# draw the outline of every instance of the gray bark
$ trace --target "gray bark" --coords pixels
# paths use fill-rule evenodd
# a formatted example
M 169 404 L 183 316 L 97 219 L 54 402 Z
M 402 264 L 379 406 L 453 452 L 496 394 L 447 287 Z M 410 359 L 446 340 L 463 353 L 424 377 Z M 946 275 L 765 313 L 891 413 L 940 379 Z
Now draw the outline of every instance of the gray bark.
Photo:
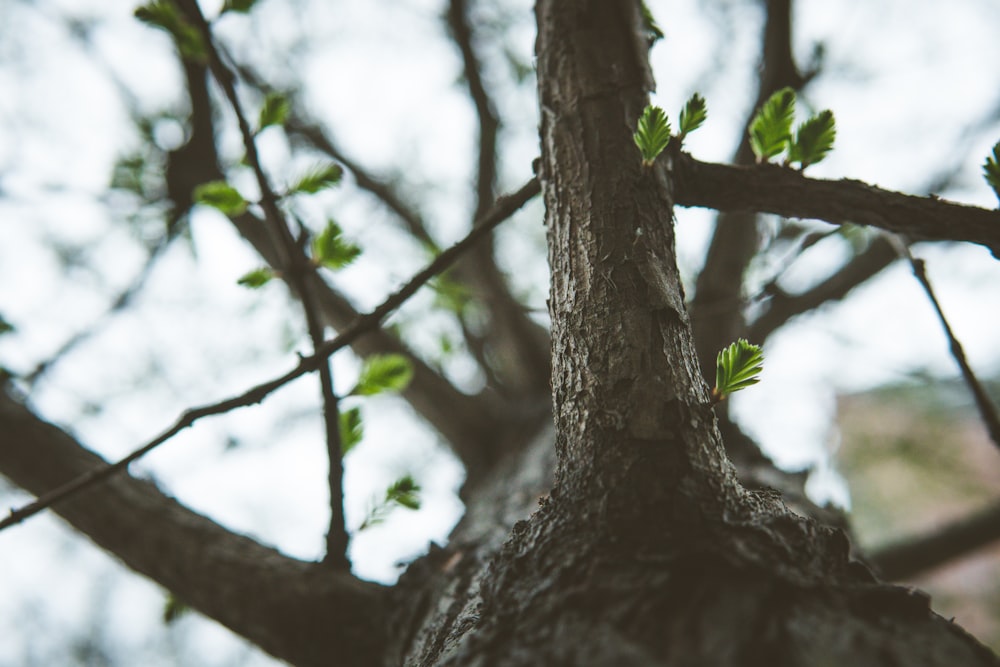
M 469 510 L 447 546 L 414 563 L 392 589 L 356 580 L 348 574 L 297 561 L 224 528 L 169 499 L 151 484 L 122 475 L 54 507 L 72 525 L 135 569 L 275 655 L 300 665 L 856 665 L 998 665 L 996 657 L 956 626 L 933 614 L 924 595 L 878 582 L 864 566 L 851 560 L 845 534 L 789 512 L 776 494 L 744 490 L 726 458 L 694 347 L 675 261 L 672 221 L 676 175 L 693 204 L 712 198 L 697 179 L 758 178 L 758 173 L 719 171 L 668 154 L 652 169 L 643 167 L 630 136 L 652 85 L 638 3 L 631 0 L 538 0 L 538 76 L 542 115 L 542 173 L 551 269 L 553 430 L 531 424 L 501 434 L 507 456 L 465 490 Z M 40 494 L 102 462 L 63 431 L 38 419 L 28 408 L 4 393 L 0 398 L 0 471 L 30 492 Z M 738 209 L 751 197 L 736 194 L 726 201 Z

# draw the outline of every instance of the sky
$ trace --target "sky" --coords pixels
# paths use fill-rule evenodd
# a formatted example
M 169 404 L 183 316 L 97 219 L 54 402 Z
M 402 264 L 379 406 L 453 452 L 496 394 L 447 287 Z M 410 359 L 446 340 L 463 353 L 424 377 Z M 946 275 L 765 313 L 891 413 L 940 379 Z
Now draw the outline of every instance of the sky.
M 133 2 L 11 0 L 0 6 L 0 150 L 0 314 L 18 329 L 0 338 L 0 365 L 25 373 L 47 358 L 70 336 L 101 321 L 109 298 L 131 281 L 145 260 L 140 240 L 154 235 L 162 219 L 106 189 L 116 159 L 139 148 L 130 113 L 152 115 L 178 109 L 182 81 L 166 37 L 132 19 Z M 879 2 L 800 2 L 796 16 L 795 53 L 804 64 L 821 43 L 823 71 L 799 106 L 834 110 L 839 131 L 835 151 L 809 174 L 826 178 L 856 178 L 890 189 L 922 194 L 931 176 L 956 170 L 955 184 L 940 196 L 992 208 L 997 199 L 978 175 L 981 163 L 1000 133 L 997 108 L 1000 8 L 986 0 Z M 97 334 L 40 380 L 31 395 L 33 406 L 109 459 L 122 456 L 167 427 L 185 408 L 225 397 L 290 369 L 306 345 L 301 317 L 278 284 L 250 293 L 235 280 L 261 263 L 218 213 L 201 209 L 192 216 L 190 241 L 175 245 L 161 258 L 134 308 L 102 324 Z M 403 0 L 363 3 L 262 0 L 251 17 L 226 16 L 216 31 L 238 62 L 251 62 L 278 83 L 302 77 L 307 111 L 330 124 L 344 149 L 378 172 L 398 174 L 410 194 L 420 199 L 442 245 L 460 239 L 471 208 L 475 118 L 460 85 L 461 62 L 443 30 L 441 1 Z M 795 322 L 769 342 L 763 382 L 733 399 L 734 414 L 783 466 L 818 468 L 811 491 L 848 506 L 849 492 L 828 461 L 838 435 L 832 419 L 837 394 L 913 379 L 921 372 L 953 378 L 956 369 L 929 304 L 905 268 L 897 265 L 839 305 Z M 144 664 L 266 665 L 274 662 L 237 642 L 215 624 L 191 616 L 163 630 L 163 591 L 122 569 L 49 515 L 0 534 L 0 634 L 0 664 L 52 664 L 45 636 L 105 636 L 118 655 L 141 656 Z M 304 559 L 320 556 L 326 523 L 325 470 L 315 380 L 305 377 L 261 405 L 208 420 L 183 433 L 134 468 L 202 512 Z M 392 480 L 412 473 L 425 488 L 420 512 L 398 511 L 383 524 L 357 534 L 350 549 L 357 575 L 388 582 L 433 539 L 442 543 L 463 509 L 456 495 L 463 471 L 401 400 L 380 397 L 365 402 L 366 439 L 345 461 L 346 514 L 353 529 Z M 659 87 L 653 98 L 673 118 L 692 92 L 707 98 L 710 119 L 685 145 L 700 160 L 729 161 L 752 97 L 761 14 L 752 2 L 648 2 L 667 36 L 651 52 Z M 916 246 L 973 366 L 985 376 L 1000 370 L 996 307 L 1000 300 L 1000 268 L 983 248 Z M 395 231 L 390 217 L 348 183 L 305 204 L 308 215 L 332 213 L 366 252 L 361 262 L 335 277 L 365 310 L 422 267 L 426 255 Z M 529 178 L 538 143 L 533 81 L 513 82 L 495 31 L 482 26 L 488 70 L 504 123 L 500 189 L 511 191 Z M 535 201 L 497 232 L 500 263 L 543 323 L 547 286 L 541 204 Z M 750 274 L 762 284 L 782 270 L 782 285 L 799 289 L 823 278 L 845 254 L 835 242 L 818 246 L 785 266 L 753 266 Z M 415 346 L 431 354 L 440 339 L 461 337 L 449 319 L 429 313 L 433 295 L 422 292 L 395 317 Z M 511 58 L 531 66 L 534 31 L 530 1 L 477 10 L 506 26 L 505 48 Z M 679 210 L 677 216 L 679 264 L 689 280 L 700 267 L 713 220 L 709 212 Z M 277 179 L 315 161 L 295 152 L 277 129 L 259 137 L 264 163 Z M 470 392 L 483 382 L 466 359 L 444 361 L 448 377 Z M 154 136 L 164 150 L 177 146 L 184 129 L 166 117 L 155 124 Z M 337 355 L 334 369 L 341 391 L 349 387 L 360 366 L 351 355 Z M 221 136 L 224 153 L 238 158 L 238 138 L 230 129 Z M 66 17 L 91 27 L 88 43 L 75 38 Z M 18 506 L 29 496 L 7 488 L 2 501 Z M 252 194 L 252 183 L 237 177 L 234 184 Z

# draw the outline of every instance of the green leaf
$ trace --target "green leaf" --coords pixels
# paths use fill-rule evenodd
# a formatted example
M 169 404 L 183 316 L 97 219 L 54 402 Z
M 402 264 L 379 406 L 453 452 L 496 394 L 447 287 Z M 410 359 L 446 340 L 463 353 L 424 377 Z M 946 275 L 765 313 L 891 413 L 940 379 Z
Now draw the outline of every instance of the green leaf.
M 773 94 L 764 104 L 753 119 L 749 130 L 751 147 L 759 162 L 766 161 L 770 158 L 781 153 L 785 149 L 791 138 L 791 129 L 794 116 L 795 100 L 795 92 L 787 87 Z
M 997 142 L 992 149 L 992 156 L 987 156 L 985 163 L 983 165 L 983 175 L 985 179 L 1000 200 L 1000 142 Z
M 223 13 L 231 11 L 241 13 L 248 13 L 256 3 L 257 0 L 226 0 L 221 11 Z
M 332 220 L 328 220 L 326 227 L 313 241 L 312 246 L 314 260 L 317 264 L 333 270 L 338 270 L 348 265 L 360 256 L 362 251 L 360 247 L 344 239 L 341 228 Z
M 134 12 L 134 17 L 143 22 L 166 31 L 172 36 L 181 55 L 187 59 L 202 62 L 207 61 L 207 52 L 201 35 L 197 28 L 186 21 L 172 0 L 154 0 L 137 8 Z
M 15 331 L 15 327 L 9 322 L 0 315 L 0 335 L 10 333 Z
M 342 176 L 343 172 L 342 168 L 338 165 L 334 163 L 324 163 L 316 166 L 302 175 L 289 189 L 288 194 L 303 193 L 313 194 L 330 187 L 338 183 Z
M 235 216 L 244 212 L 247 207 L 247 202 L 237 190 L 224 181 L 212 181 L 199 186 L 193 191 L 194 202 L 216 208 L 227 216 Z
M 397 504 L 412 510 L 420 510 L 421 503 L 419 495 L 421 488 L 415 481 L 411 475 L 407 475 L 395 481 L 386 491 L 386 501 Z
M 283 125 L 290 111 L 290 102 L 283 94 L 271 92 L 267 94 L 259 114 L 258 127 L 258 132 L 269 126 L 276 125 Z
M 163 622 L 168 625 L 172 624 L 182 616 L 191 611 L 191 608 L 172 593 L 168 593 L 164 606 L 163 615 Z
M 656 106 L 648 105 L 639 120 L 637 130 L 634 134 L 633 138 L 641 153 L 644 166 L 651 166 L 657 157 L 666 147 L 670 139 L 670 127 L 669 122 L 663 110 Z
M 398 354 L 370 355 L 365 360 L 358 380 L 350 395 L 370 396 L 389 391 L 396 392 L 401 391 L 407 387 L 413 376 L 413 369 L 411 363 L 404 355 Z
M 791 144 L 789 150 L 789 162 L 799 162 L 803 169 L 822 160 L 832 149 L 836 135 L 835 120 L 832 111 L 824 110 L 803 123 L 798 127 L 795 139 Z
M 344 456 L 359 443 L 363 438 L 364 430 L 360 407 L 353 407 L 345 411 L 341 411 L 339 415 L 339 426 L 341 446 L 341 452 Z
M 759 382 L 758 376 L 762 370 L 763 358 L 762 350 L 759 346 L 750 344 L 746 340 L 741 338 L 720 352 L 717 357 L 717 370 L 716 385 L 712 392 L 713 398 L 715 402 L 723 400 L 730 394 L 753 385 Z
M 643 22 L 649 37 L 649 46 L 651 46 L 657 41 L 665 37 L 663 32 L 657 24 L 650 10 L 645 2 L 641 2 L 641 7 Z
M 707 117 L 707 107 L 704 99 L 696 92 L 687 102 L 679 117 L 680 137 L 682 138 L 702 125 Z
M 253 289 L 257 289 L 266 284 L 276 276 L 273 270 L 267 267 L 262 267 L 248 272 L 238 279 L 237 284 Z
M 421 488 L 410 475 L 406 475 L 392 483 L 387 489 L 384 498 L 381 502 L 372 502 L 366 517 L 360 526 L 358 530 L 363 530 L 383 522 L 392 511 L 398 506 L 417 511 L 421 506 L 420 494 Z

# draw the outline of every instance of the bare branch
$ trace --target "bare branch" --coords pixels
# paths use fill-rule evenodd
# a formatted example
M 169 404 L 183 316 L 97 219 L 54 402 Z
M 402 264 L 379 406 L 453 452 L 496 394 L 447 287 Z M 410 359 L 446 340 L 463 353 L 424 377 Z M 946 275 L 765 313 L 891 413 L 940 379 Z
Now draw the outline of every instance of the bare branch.
M 988 508 L 939 528 L 932 532 L 888 546 L 872 554 L 869 560 L 886 580 L 895 581 L 911 578 L 1000 539 L 1000 504 L 994 504 Z
M 950 351 L 959 367 L 965 382 L 972 393 L 981 417 L 994 444 L 1000 448 L 1000 416 L 998 416 L 996 407 L 975 374 L 967 360 L 962 345 L 955 335 L 934 292 L 926 272 L 924 261 L 913 256 L 905 242 L 897 237 L 892 239 L 900 255 L 909 261 L 914 275 L 920 283 L 932 305 L 949 341 Z
M 363 335 L 378 328 L 382 321 L 434 276 L 448 268 L 473 244 L 510 216 L 526 202 L 540 192 L 538 179 L 532 179 L 514 194 L 499 199 L 494 207 L 464 239 L 443 252 L 407 283 L 371 312 L 359 318 L 331 341 L 327 341 L 313 356 L 303 357 L 295 368 L 281 376 L 256 386 L 237 396 L 214 403 L 187 410 L 173 425 L 156 438 L 113 464 L 93 469 L 53 490 L 46 493 L 35 501 L 18 509 L 12 509 L 9 516 L 0 521 L 0 530 L 15 525 L 60 501 L 112 476 L 202 418 L 223 413 L 260 402 L 270 394 L 295 379 L 318 368 L 331 354 L 353 343 Z M 477 462 L 485 453 L 479 441 L 458 441 L 451 444 L 462 461 Z M 473 467 L 470 475 L 477 470 Z
M 766 311 L 751 324 L 747 331 L 747 338 L 757 344 L 763 343 L 772 333 L 796 316 L 813 310 L 826 303 L 839 300 L 856 287 L 877 274 L 898 258 L 896 253 L 884 236 L 878 235 L 867 248 L 848 261 L 833 275 L 805 292 L 794 294 L 778 291 L 770 297 Z
M 477 184 L 477 203 L 475 217 L 479 217 L 492 204 L 496 179 L 497 135 L 500 124 L 494 109 L 494 105 L 487 91 L 481 75 L 481 66 L 472 45 L 473 35 L 468 16 L 468 8 L 466 0 L 450 0 L 447 15 L 447 19 L 451 34 L 462 55 L 464 76 L 475 107 L 479 125 L 479 138 Z
M 914 240 L 965 241 L 986 246 L 996 257 L 1000 252 L 1000 211 L 981 208 L 951 202 L 934 197 L 919 197 L 886 190 L 855 180 L 844 179 L 836 181 L 811 178 L 794 169 L 768 164 L 749 166 L 732 166 L 701 162 L 685 153 L 674 153 L 672 163 L 676 204 L 687 207 L 703 207 L 726 211 L 759 211 L 790 217 L 821 219 L 834 224 L 854 223 L 903 234 Z
M 185 603 L 229 627 L 272 654 L 296 664 L 328 664 L 329 655 L 341 656 L 345 665 L 376 665 L 386 633 L 384 600 L 388 590 L 376 584 L 359 581 L 347 571 L 335 571 L 291 558 L 250 538 L 232 532 L 164 495 L 154 484 L 122 475 L 56 506 L 55 510 L 77 529 L 132 568 L 168 589 Z M 15 483 L 39 497 L 70 480 L 108 469 L 108 464 L 57 427 L 43 421 L 4 391 L 0 391 L 0 470 Z
M 703 374 L 711 382 L 717 352 L 741 334 L 744 326 L 743 311 L 744 304 L 743 279 L 747 267 L 758 250 L 759 234 L 756 211 L 720 211 L 704 265 L 698 276 L 691 311 L 696 347 Z M 746 119 L 745 128 L 749 126 L 757 109 L 777 90 L 787 86 L 799 90 L 806 82 L 795 63 L 792 51 L 792 0 L 772 0 L 766 3 L 766 20 L 762 36 L 761 64 L 756 101 Z M 749 134 L 745 129 L 733 159 L 736 164 L 750 164 L 755 161 L 749 142 Z
M 300 298 L 314 351 L 318 351 L 324 342 L 324 334 L 318 311 L 318 305 L 308 279 L 315 275 L 316 268 L 305 255 L 304 246 L 307 237 L 303 233 L 301 244 L 293 237 L 290 224 L 278 205 L 278 198 L 265 173 L 257 151 L 254 134 L 238 96 L 235 85 L 236 76 L 223 61 L 215 45 L 211 29 L 195 0 L 180 0 L 179 4 L 187 16 L 201 32 L 208 57 L 209 67 L 215 79 L 221 87 L 236 117 L 246 153 L 246 158 L 254 173 L 261 193 L 261 205 L 285 255 L 282 268 Z M 339 430 L 338 401 L 333 389 L 332 372 L 328 361 L 324 359 L 318 364 L 329 465 L 329 482 L 331 518 L 326 541 L 327 551 L 324 563 L 343 569 L 349 569 L 350 564 L 346 554 L 349 541 L 343 511 L 343 469 Z

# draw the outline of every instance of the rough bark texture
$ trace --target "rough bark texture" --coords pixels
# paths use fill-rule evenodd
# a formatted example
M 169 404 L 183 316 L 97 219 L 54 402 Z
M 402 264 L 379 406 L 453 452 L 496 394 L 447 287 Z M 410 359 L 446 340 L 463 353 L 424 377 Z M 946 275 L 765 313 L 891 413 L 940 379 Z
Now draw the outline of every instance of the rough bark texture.
M 445 424 L 458 452 L 491 429 L 491 445 L 508 454 L 467 487 L 468 511 L 447 546 L 414 563 L 392 589 L 358 581 L 349 575 L 292 559 L 186 509 L 148 483 L 122 475 L 53 508 L 75 527 L 130 566 L 275 655 L 299 665 L 621 665 L 941 666 L 999 665 L 997 658 L 957 627 L 932 613 L 923 594 L 879 583 L 864 566 L 851 561 L 844 533 L 790 513 L 775 493 L 745 491 L 726 458 L 698 363 L 675 261 L 672 216 L 674 203 L 789 213 L 789 200 L 818 216 L 894 227 L 903 216 L 919 218 L 917 231 L 934 239 L 939 223 L 918 214 L 929 206 L 851 183 L 822 184 L 776 167 L 741 169 L 701 164 L 678 152 L 662 157 L 655 168 L 643 168 L 631 136 L 652 84 L 637 0 L 539 0 L 538 75 L 542 115 L 541 170 L 552 272 L 553 430 L 546 430 L 533 418 L 500 430 L 482 406 L 457 420 L 455 404 L 440 404 L 426 412 Z M 101 463 L 100 459 L 6 393 L 0 393 L 0 471 L 37 495 Z M 972 213 L 949 230 L 997 248 L 994 214 Z M 350 316 L 341 303 L 324 306 L 333 321 Z M 832 199 L 845 189 L 854 195 L 839 204 Z

